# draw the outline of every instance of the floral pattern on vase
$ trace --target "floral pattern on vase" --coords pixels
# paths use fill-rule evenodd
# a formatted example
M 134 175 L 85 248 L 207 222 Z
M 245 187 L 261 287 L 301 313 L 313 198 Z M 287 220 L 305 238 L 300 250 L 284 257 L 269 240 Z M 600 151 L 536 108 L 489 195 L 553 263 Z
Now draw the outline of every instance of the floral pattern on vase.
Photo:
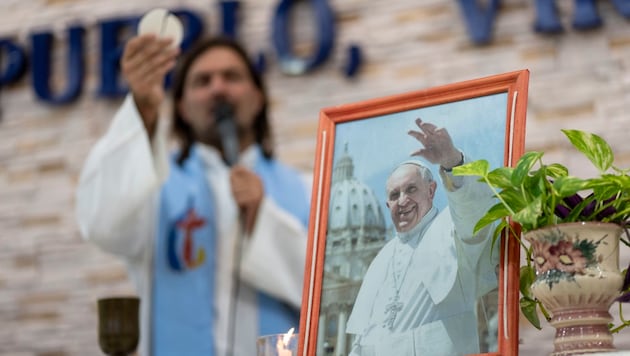
M 532 252 L 532 256 L 539 279 L 544 281 L 548 285 L 550 289 L 556 284 L 562 280 L 575 282 L 575 274 L 582 275 L 587 274 L 587 268 L 591 268 L 602 262 L 604 256 L 596 253 L 597 248 L 604 238 L 594 241 L 580 238 L 579 234 L 572 236 L 568 236 L 560 230 L 553 229 L 542 233 L 539 240 L 531 240 Z
M 550 323 L 557 329 L 552 356 L 561 356 L 614 350 L 613 339 L 607 327 L 612 318 L 608 311 L 615 298 L 619 295 L 623 280 L 619 267 L 619 237 L 622 231 L 621 226 L 610 223 L 589 222 L 560 224 L 528 232 L 523 236 L 532 246 L 532 257 L 536 270 L 536 279 L 531 287 L 532 294 L 539 299 L 552 316 Z

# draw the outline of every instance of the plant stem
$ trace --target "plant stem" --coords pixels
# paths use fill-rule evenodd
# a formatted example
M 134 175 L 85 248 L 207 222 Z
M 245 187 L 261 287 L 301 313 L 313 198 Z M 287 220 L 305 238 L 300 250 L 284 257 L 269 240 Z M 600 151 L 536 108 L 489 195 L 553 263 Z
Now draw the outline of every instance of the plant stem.
M 622 323 L 616 327 L 615 327 L 609 331 L 612 333 L 616 333 L 628 326 L 630 326 L 630 321 L 624 319 L 623 312 L 623 308 L 622 303 L 618 303 L 619 311 L 619 317 Z
M 544 307 L 542 303 L 537 299 L 536 298 L 536 303 L 538 304 L 541 311 L 543 315 L 547 321 L 548 323 L 551 319 L 551 317 L 548 312 Z
M 501 202 L 508 210 L 510 213 L 510 215 L 515 215 L 514 211 L 513 211 L 503 198 L 501 197 L 499 193 L 495 188 L 490 182 L 488 178 L 487 177 L 487 173 L 483 178 L 486 183 L 492 191 L 495 197 L 497 197 Z

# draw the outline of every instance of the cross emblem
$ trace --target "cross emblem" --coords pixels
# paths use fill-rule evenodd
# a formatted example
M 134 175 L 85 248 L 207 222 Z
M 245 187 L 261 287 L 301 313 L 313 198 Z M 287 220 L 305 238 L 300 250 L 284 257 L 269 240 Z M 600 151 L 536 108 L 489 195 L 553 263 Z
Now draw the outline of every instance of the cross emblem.
M 399 301 L 398 293 L 396 293 L 393 301 L 385 306 L 385 313 L 388 314 L 385 320 L 384 319 L 384 324 L 389 330 L 393 330 L 394 325 L 397 315 L 403 308 L 403 303 Z
M 205 257 L 201 256 L 205 253 L 201 250 L 197 250 L 197 256 L 194 256 L 193 235 L 192 237 L 193 231 L 202 227 L 206 224 L 206 220 L 196 214 L 194 208 L 190 208 L 184 218 L 177 223 L 177 226 L 184 231 L 183 259 L 188 267 L 194 267 L 202 263 L 204 258 Z

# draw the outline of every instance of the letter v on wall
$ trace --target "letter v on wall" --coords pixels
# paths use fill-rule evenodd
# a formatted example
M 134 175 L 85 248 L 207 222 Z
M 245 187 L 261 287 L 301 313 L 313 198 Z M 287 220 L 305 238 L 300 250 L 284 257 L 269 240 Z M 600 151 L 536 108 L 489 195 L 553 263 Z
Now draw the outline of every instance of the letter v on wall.
M 492 39 L 492 34 L 493 26 L 500 4 L 500 0 L 458 0 L 460 7 L 462 11 L 471 40 L 476 44 L 488 44 Z

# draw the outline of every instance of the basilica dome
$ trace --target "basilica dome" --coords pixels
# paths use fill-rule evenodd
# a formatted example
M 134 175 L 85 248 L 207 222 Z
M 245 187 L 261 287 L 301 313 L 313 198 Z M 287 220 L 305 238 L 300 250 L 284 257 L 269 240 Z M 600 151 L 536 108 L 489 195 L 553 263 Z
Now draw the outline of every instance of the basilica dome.
M 347 231 L 366 230 L 364 231 L 377 230 L 382 234 L 385 228 L 385 219 L 378 200 L 371 188 L 353 177 L 354 165 L 346 147 L 343 154 L 337 161 L 333 171 L 328 225 L 329 233 L 339 232 L 344 230 Z
M 348 229 L 376 227 L 384 227 L 385 225 L 383 213 L 380 209 L 378 201 L 370 189 L 364 184 L 354 179 L 348 179 L 337 183 L 333 185 L 331 193 L 331 204 L 329 214 L 329 231 Z
M 372 260 L 387 241 L 387 232 L 385 220 L 381 206 L 378 199 L 370 187 L 353 176 L 354 165 L 346 144 L 343 154 L 336 161 L 333 169 L 326 241 L 326 254 L 324 266 L 324 286 L 322 291 L 323 305 L 329 307 L 343 301 L 354 301 L 359 290 L 363 278 Z

